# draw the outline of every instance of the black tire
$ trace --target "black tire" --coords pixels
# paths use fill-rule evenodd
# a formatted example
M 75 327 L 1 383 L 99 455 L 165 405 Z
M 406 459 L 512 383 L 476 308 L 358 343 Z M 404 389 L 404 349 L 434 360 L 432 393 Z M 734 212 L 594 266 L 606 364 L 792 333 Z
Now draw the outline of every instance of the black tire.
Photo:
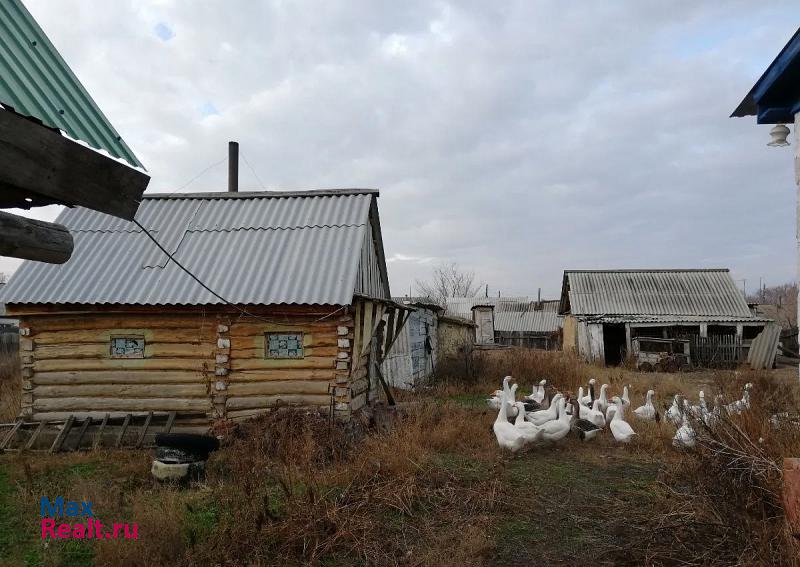
M 170 433 L 158 433 L 155 437 L 155 443 L 157 447 L 164 447 L 176 449 L 186 452 L 201 458 L 201 460 L 205 460 L 209 454 L 219 448 L 219 441 L 214 437 L 206 435 L 194 434 Z
M 183 464 L 196 462 L 198 458 L 195 454 L 179 449 L 171 447 L 165 447 L 161 446 L 156 448 L 155 453 L 155 459 L 163 463 L 172 464 Z

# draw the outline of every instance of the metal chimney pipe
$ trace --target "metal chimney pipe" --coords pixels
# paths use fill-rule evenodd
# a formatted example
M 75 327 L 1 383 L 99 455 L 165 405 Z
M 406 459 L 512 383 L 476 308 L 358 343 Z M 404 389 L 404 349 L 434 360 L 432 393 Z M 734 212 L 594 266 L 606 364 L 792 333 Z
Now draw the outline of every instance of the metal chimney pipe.
M 238 192 L 239 144 L 235 141 L 229 141 L 228 148 L 228 192 Z

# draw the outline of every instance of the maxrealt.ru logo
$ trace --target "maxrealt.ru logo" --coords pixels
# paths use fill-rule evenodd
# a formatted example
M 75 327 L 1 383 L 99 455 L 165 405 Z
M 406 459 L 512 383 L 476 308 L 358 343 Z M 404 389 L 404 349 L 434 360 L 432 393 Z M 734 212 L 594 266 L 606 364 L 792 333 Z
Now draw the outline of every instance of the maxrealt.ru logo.
M 51 501 L 46 497 L 42 497 L 40 501 L 41 529 L 41 539 L 138 539 L 138 524 L 115 523 L 108 527 L 94 517 L 93 504 L 89 501 L 69 501 L 60 496 Z M 72 522 L 65 522 L 57 523 L 56 518 L 75 518 Z

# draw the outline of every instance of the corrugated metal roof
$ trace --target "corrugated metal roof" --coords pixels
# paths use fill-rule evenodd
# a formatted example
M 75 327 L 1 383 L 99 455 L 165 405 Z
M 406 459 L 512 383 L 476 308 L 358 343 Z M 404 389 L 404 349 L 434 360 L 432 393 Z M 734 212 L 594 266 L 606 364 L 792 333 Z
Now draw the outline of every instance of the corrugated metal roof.
M 138 160 L 107 119 L 20 0 L 3 0 L 0 4 L 0 104 L 11 106 L 17 113 L 34 117 L 51 127 L 61 129 L 73 138 L 84 141 L 94 148 L 106 150 L 115 157 L 124 159 L 134 166 L 142 166 Z
M 589 322 L 600 323 L 668 323 L 672 324 L 689 323 L 726 323 L 749 322 L 770 322 L 769 318 L 755 317 L 727 316 L 713 315 L 698 316 L 683 315 L 585 315 L 579 316 L 581 320 Z
M 351 190 L 338 192 L 276 193 L 205 194 L 188 196 L 147 196 L 135 217 L 175 258 L 212 289 L 233 303 L 256 305 L 283 304 L 321 304 L 342 305 L 351 304 L 365 231 L 369 225 L 370 205 L 378 192 Z M 8 303 L 183 305 L 222 303 L 167 258 L 136 225 L 98 212 L 78 207 L 65 210 L 56 221 L 68 227 L 75 240 L 74 254 L 68 263 L 55 265 L 27 261 L 16 271 L 1 296 Z
M 557 331 L 563 326 L 563 318 L 558 316 L 556 312 L 551 310 L 542 310 L 540 311 L 533 311 L 515 312 L 507 311 L 495 312 L 494 319 L 495 330 L 501 332 L 512 332 L 546 334 L 552 333 Z
M 526 296 L 510 297 L 457 297 L 447 298 L 446 315 L 472 320 L 472 307 L 479 305 L 490 305 L 494 307 L 494 326 L 496 331 L 505 332 L 548 333 L 554 332 L 562 327 L 562 321 L 557 312 L 558 301 L 548 300 L 539 301 Z
M 490 305 L 494 307 L 496 312 L 503 310 L 520 311 L 528 309 L 532 300 L 525 296 L 514 297 L 510 296 L 508 297 L 450 297 L 446 298 L 446 311 L 447 315 L 457 316 L 472 319 L 472 307 L 478 305 Z
M 752 315 L 744 298 L 736 286 L 727 269 L 704 269 L 700 270 L 643 270 L 565 271 L 562 293 L 562 311 L 565 307 L 565 292 L 568 292 L 569 312 L 574 315 L 672 315 L 726 317 L 750 319 Z

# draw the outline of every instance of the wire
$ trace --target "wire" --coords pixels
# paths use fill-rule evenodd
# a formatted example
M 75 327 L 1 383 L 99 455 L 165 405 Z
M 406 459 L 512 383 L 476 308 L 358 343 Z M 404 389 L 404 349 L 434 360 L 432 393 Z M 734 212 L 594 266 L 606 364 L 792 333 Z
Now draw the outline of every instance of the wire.
M 259 183 L 262 189 L 262 190 L 266 191 L 267 190 L 264 184 L 253 167 L 251 165 L 242 151 L 240 154 L 245 162 L 246 164 L 254 175 Z
M 168 252 L 144 226 L 142 226 L 138 220 L 134 218 L 133 221 L 164 254 L 202 287 L 217 298 L 240 312 L 240 315 L 249 317 L 266 322 L 276 324 L 285 324 L 285 321 L 274 320 L 251 313 L 228 300 L 212 289 L 203 282 L 188 269 L 175 259 L 173 255 Z M 341 306 L 335 310 L 313 321 L 312 324 L 326 319 L 343 310 L 347 306 Z
M 210 170 L 226 161 L 227 158 L 223 158 L 223 159 L 209 166 L 202 170 L 202 171 L 192 178 L 186 183 L 177 189 L 176 192 L 180 192 L 181 190 L 185 188 L 203 175 Z

